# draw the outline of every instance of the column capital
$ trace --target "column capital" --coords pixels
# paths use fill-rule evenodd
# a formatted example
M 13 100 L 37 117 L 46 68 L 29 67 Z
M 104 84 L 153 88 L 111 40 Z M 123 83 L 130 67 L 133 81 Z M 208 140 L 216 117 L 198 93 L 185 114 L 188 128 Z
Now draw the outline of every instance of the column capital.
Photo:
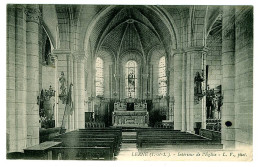
M 60 57 L 67 56 L 71 56 L 72 54 L 71 55 L 71 50 L 65 49 L 53 49 L 51 53 L 52 57 L 53 56 L 55 55 L 58 61 L 59 56 Z
M 85 51 L 74 51 L 73 53 L 72 51 L 73 58 L 76 60 L 80 61 L 84 59 L 86 59 Z
M 204 46 L 196 46 L 194 47 L 188 47 L 183 49 L 185 53 L 186 51 L 186 53 L 189 52 L 201 52 L 199 51 L 204 52 L 208 52 L 208 48 Z
M 34 22 L 38 24 L 40 23 L 41 12 L 40 11 L 38 6 L 36 5 L 30 5 L 26 7 L 24 13 L 25 11 L 26 17 L 27 15 L 26 20 L 28 22 Z

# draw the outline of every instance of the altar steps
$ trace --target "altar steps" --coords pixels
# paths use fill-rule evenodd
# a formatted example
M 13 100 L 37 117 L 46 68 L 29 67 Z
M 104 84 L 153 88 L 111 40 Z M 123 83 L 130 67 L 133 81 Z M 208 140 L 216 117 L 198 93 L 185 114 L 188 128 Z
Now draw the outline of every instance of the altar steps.
M 136 131 L 130 131 L 124 132 L 123 130 L 122 135 L 122 143 L 136 143 L 136 135 L 137 135 Z

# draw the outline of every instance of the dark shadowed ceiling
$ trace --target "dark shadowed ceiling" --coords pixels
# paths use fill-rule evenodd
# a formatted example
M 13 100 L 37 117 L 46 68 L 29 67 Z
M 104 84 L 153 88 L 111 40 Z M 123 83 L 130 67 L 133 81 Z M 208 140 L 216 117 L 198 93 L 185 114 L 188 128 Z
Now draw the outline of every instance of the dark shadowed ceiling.
M 166 53 L 169 53 L 172 46 L 172 42 L 171 33 L 167 27 L 167 25 L 162 20 L 162 16 L 158 15 L 155 11 L 150 8 L 146 6 L 116 6 L 110 10 L 107 14 L 102 17 L 97 21 L 89 39 L 94 53 L 97 53 L 100 48 L 103 47 L 110 48 L 116 55 L 120 55 L 126 51 L 135 50 L 139 52 L 143 55 L 147 56 L 150 50 L 154 47 L 161 47 L 161 49 L 165 49 Z

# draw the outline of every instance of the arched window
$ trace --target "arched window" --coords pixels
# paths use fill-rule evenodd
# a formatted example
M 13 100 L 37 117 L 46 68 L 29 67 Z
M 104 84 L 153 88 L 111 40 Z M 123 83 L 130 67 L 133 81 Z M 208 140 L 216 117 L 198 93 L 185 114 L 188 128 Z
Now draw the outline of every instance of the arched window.
M 129 97 L 136 98 L 137 96 L 137 63 L 135 61 L 131 60 L 126 63 L 126 85 L 125 83 L 126 89 L 126 95 L 127 99 Z
M 96 96 L 103 96 L 104 92 L 104 83 L 103 68 L 103 60 L 101 58 L 97 57 L 96 62 Z
M 160 58 L 159 63 L 159 71 L 158 80 L 159 86 L 158 93 L 159 91 L 159 96 L 166 96 L 167 88 L 167 84 L 166 69 L 166 63 L 165 56 L 164 56 Z

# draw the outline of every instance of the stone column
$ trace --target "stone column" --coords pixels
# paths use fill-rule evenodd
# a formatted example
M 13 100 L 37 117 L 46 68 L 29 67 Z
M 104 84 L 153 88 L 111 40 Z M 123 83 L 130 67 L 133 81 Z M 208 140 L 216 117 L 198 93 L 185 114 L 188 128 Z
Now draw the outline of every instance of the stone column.
M 16 90 L 16 70 L 15 72 L 16 64 L 16 34 L 16 30 L 18 26 L 16 28 L 16 21 L 18 18 L 22 20 L 20 23 L 24 23 L 26 21 L 22 18 L 24 17 L 20 18 L 20 17 L 24 15 L 18 15 L 19 17 L 15 17 L 16 15 L 16 9 L 15 5 L 7 5 L 7 53 L 6 66 L 7 66 L 6 70 L 7 74 L 6 79 L 7 79 L 6 90 L 7 105 L 6 106 L 7 111 L 6 112 L 7 115 L 6 120 L 6 126 L 7 130 L 6 134 L 7 142 L 7 152 L 16 152 L 16 144 L 14 143 L 18 143 L 16 135 L 16 103 L 16 96 L 15 98 Z M 24 29 L 21 29 L 23 30 L 21 34 L 20 35 L 26 34 Z
M 182 90 L 182 79 L 183 81 L 182 74 L 182 62 L 183 56 L 181 50 L 176 50 L 174 51 L 173 60 L 173 71 L 174 69 L 173 75 L 170 76 L 173 77 L 174 77 L 173 82 L 173 86 L 174 104 L 174 129 L 177 130 L 181 130 L 182 128 Z M 170 93 L 172 93 L 171 90 Z M 171 78 L 170 80 L 172 80 Z
M 24 8 L 20 7 L 16 8 L 16 44 L 15 42 L 16 47 L 15 54 L 16 52 L 15 63 L 15 78 L 16 76 L 15 87 L 16 91 L 15 92 L 15 104 L 16 102 L 15 109 L 15 130 L 16 140 L 13 142 L 16 142 L 15 150 L 21 152 L 19 151 L 23 151 L 22 149 L 26 148 L 27 137 L 26 108 L 26 98 L 27 82 L 26 75 L 27 77 L 26 70 L 26 44 L 25 46 L 26 40 L 26 17 L 24 14 Z
M 38 43 L 39 23 L 39 19 L 40 13 L 39 6 L 37 5 L 27 5 L 27 7 L 25 11 L 27 17 L 26 22 L 27 22 L 26 27 L 26 40 L 27 62 L 27 96 L 26 100 L 27 102 L 26 106 L 27 118 L 25 119 L 27 123 L 27 147 L 38 144 L 39 142 L 39 107 L 37 104 L 37 97 L 39 94 L 39 47 Z
M 235 20 L 234 16 L 235 12 L 235 8 L 231 6 L 224 6 L 223 9 L 223 16 L 222 25 L 226 28 L 222 30 L 222 60 L 223 82 L 223 92 L 224 96 L 223 100 L 222 117 L 222 144 L 223 142 L 225 148 L 231 148 L 235 147 L 235 124 L 234 126 L 235 120 L 235 105 L 234 101 L 235 87 L 235 36 Z M 232 126 L 227 126 L 225 125 L 228 121 L 232 123 Z
M 77 66 L 78 62 L 78 58 L 77 55 L 74 54 L 73 65 L 73 80 L 74 88 L 73 86 L 74 94 L 74 129 L 78 129 L 78 90 L 77 73 L 78 69 Z
M 72 89 L 72 102 L 75 103 L 74 100 L 74 88 L 75 86 L 73 78 L 74 75 L 73 70 L 74 69 L 73 66 L 74 65 L 73 62 L 73 56 L 74 55 L 71 54 L 67 55 L 67 67 L 68 77 L 67 75 L 68 81 L 67 79 L 68 91 L 69 89 L 70 84 L 73 84 Z M 67 122 L 68 122 L 67 126 L 69 131 L 73 130 L 74 128 L 74 113 L 75 109 L 72 114 L 67 116 Z
M 203 47 L 194 47 L 190 48 L 185 48 L 187 62 L 186 65 L 186 105 L 185 103 L 186 109 L 186 115 L 187 131 L 194 133 L 195 123 L 198 122 L 202 123 L 202 117 L 204 116 L 203 112 L 205 112 L 203 107 L 205 98 L 201 98 L 198 100 L 194 99 L 198 97 L 194 97 L 195 79 L 196 73 L 199 72 L 201 76 L 201 77 L 205 76 L 205 65 L 204 58 L 203 58 L 206 54 L 207 53 L 207 49 Z M 205 87 L 203 83 L 202 82 L 201 90 L 202 88 L 202 93 L 205 89 Z
M 66 80 L 66 92 L 69 88 L 70 81 L 69 78 L 70 78 L 69 75 L 70 72 L 68 70 L 68 58 L 71 54 L 71 52 L 70 50 L 60 49 L 55 49 L 52 54 L 57 56 L 57 67 L 56 65 L 57 71 L 57 80 L 58 84 L 56 92 L 58 96 L 61 92 L 60 87 L 59 76 L 60 78 L 62 71 L 64 74 L 64 76 Z M 60 99 L 58 99 L 57 110 L 58 108 L 57 115 L 57 120 L 54 121 L 57 122 L 56 126 L 59 127 L 61 127 L 63 118 L 64 117 L 64 120 L 63 127 L 68 128 L 68 120 L 67 116 L 64 116 L 64 114 L 65 106 Z
M 56 55 L 53 55 L 53 53 L 52 53 L 53 61 L 54 59 L 55 71 L 55 92 L 56 90 L 55 95 L 55 106 L 54 115 L 55 123 L 55 127 L 58 127 L 58 121 L 57 121 L 59 118 L 58 111 L 59 107 L 58 109 L 59 97 L 58 98 L 59 93 L 58 95 L 59 89 L 59 79 L 58 66 L 57 68 L 58 64 L 58 59 Z
M 26 75 L 26 16 L 24 10 L 25 10 L 23 5 L 8 5 L 7 13 L 8 11 L 7 26 L 8 30 L 7 35 L 7 88 L 7 143 L 7 152 L 22 152 L 24 148 L 26 148 L 27 131 L 26 116 L 26 82 L 27 84 Z
M 77 91 L 78 97 L 78 128 L 85 128 L 85 110 L 84 103 L 86 99 L 85 98 L 85 83 L 84 76 L 85 78 L 84 71 L 85 73 L 84 67 L 85 55 L 79 55 L 77 65 L 77 79 L 78 93 Z
M 186 70 L 187 66 L 186 61 L 187 63 L 187 58 L 185 53 L 183 53 L 182 56 L 183 56 L 182 67 L 182 102 L 181 106 L 182 114 L 182 126 L 181 131 L 183 131 L 183 132 L 187 130 L 186 119 Z
M 191 80 L 194 80 L 192 79 L 191 78 L 191 55 L 186 53 L 185 52 L 186 61 L 187 59 L 186 64 L 186 79 L 185 77 L 186 84 L 185 96 L 186 95 L 185 103 L 186 109 L 185 107 L 186 117 L 185 115 L 186 119 L 186 130 L 190 132 L 191 132 L 190 125 L 191 120 L 190 122 L 191 117 L 190 119 L 191 105 L 190 107 L 191 103 L 193 105 L 190 101 L 194 96 L 192 96 L 193 89 L 191 93 L 190 90 L 191 92 L 191 85 L 192 83 L 193 86 L 193 82 L 191 83 Z M 191 96 L 193 97 L 190 97 Z
M 174 121 L 174 100 L 175 102 L 174 95 L 174 67 L 171 65 L 174 65 L 173 56 L 172 56 L 169 61 L 171 63 L 168 65 L 169 69 L 169 73 L 168 86 L 167 84 L 168 88 L 168 92 L 170 93 L 168 93 L 169 101 L 169 119 L 170 121 Z

